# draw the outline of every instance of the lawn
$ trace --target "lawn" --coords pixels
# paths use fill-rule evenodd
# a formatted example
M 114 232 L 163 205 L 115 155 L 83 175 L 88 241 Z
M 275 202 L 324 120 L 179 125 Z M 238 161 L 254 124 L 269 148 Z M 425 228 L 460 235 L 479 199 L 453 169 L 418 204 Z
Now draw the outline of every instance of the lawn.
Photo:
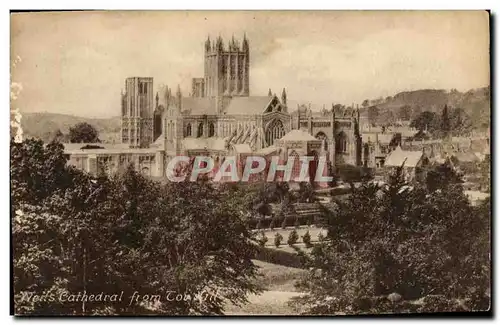
M 261 295 L 249 295 L 249 303 L 240 307 L 232 305 L 226 306 L 226 315 L 296 315 L 301 312 L 288 305 L 289 300 L 293 297 L 299 296 L 301 294 L 295 287 L 295 282 L 307 273 L 306 270 L 288 267 L 254 260 L 255 264 L 260 267 L 259 275 L 256 281 L 266 289 Z

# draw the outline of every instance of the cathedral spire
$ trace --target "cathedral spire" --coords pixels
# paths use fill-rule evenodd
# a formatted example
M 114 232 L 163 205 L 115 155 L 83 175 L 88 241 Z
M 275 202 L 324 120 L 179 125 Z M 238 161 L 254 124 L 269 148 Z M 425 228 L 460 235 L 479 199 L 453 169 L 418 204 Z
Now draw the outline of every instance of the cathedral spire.
M 281 97 L 283 105 L 285 105 L 286 107 L 287 101 L 286 91 L 285 88 L 283 88 L 282 95 Z
M 177 92 L 176 93 L 178 109 L 181 110 L 182 98 L 182 94 L 180 89 L 180 85 L 178 84 L 177 88 Z
M 217 39 L 217 43 L 216 45 L 217 51 L 221 51 L 220 52 L 224 51 L 224 47 L 222 38 L 219 34 L 219 37 Z
M 271 88 L 269 88 L 268 95 L 268 97 L 272 97 L 272 93 Z
M 211 44 L 210 37 L 209 34 L 205 43 L 205 51 L 208 52 L 211 50 Z
M 248 41 L 246 37 L 246 31 L 244 34 L 242 48 L 243 51 L 248 52 L 249 48 Z
M 158 108 L 159 104 L 159 95 L 157 91 L 156 95 L 156 99 L 155 97 L 156 101 L 156 108 Z

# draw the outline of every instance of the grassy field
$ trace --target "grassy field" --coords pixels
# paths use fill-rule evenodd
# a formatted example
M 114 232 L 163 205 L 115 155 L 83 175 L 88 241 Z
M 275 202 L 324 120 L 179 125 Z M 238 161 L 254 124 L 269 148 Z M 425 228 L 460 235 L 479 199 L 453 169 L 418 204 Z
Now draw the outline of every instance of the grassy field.
M 263 286 L 265 290 L 261 295 L 249 295 L 249 303 L 240 307 L 232 305 L 226 306 L 226 315 L 297 315 L 301 311 L 287 305 L 291 298 L 302 295 L 295 287 L 295 282 L 305 275 L 307 271 L 305 270 L 282 266 L 255 260 L 254 263 L 260 267 L 260 274 L 257 280 L 259 284 Z

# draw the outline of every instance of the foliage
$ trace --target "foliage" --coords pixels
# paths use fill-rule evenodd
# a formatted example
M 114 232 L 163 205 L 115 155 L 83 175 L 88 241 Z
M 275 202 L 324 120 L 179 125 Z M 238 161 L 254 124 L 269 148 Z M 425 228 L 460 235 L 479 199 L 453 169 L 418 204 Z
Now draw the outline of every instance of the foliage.
M 75 125 L 69 129 L 69 135 L 71 143 L 93 143 L 100 142 L 97 130 L 93 126 L 86 122 L 82 122 Z
M 471 310 L 484 310 L 488 309 L 490 278 L 489 238 L 489 224 L 490 214 L 487 203 L 477 208 L 470 205 L 460 185 L 451 180 L 442 182 L 440 191 L 431 192 L 424 186 L 409 186 L 404 182 L 401 167 L 384 186 L 365 182 L 360 188 L 352 188 L 352 194 L 346 202 L 337 202 L 338 208 L 327 216 L 324 226 L 328 229 L 327 239 L 315 245 L 306 265 L 310 270 L 308 277 L 297 285 L 308 295 L 297 298 L 296 303 L 307 306 L 310 314 L 402 312 L 430 312 L 435 310 L 429 302 L 419 306 L 409 303 L 435 295 L 444 297 L 447 304 L 443 310 L 459 310 L 454 301 L 464 301 L 462 309 Z M 401 301 L 392 303 L 386 298 L 394 292 L 402 296 Z
M 306 247 L 309 248 L 312 246 L 311 243 L 311 236 L 309 232 L 310 231 L 306 231 L 306 233 L 302 236 L 302 240 Z
M 11 207 L 13 244 L 13 265 L 15 313 L 35 315 L 152 314 L 184 315 L 191 314 L 222 314 L 226 302 L 245 303 L 247 293 L 259 293 L 259 287 L 253 282 L 258 270 L 251 260 L 257 255 L 257 246 L 244 218 L 249 214 L 249 209 L 232 203 L 232 193 L 225 188 L 216 188 L 206 182 L 171 183 L 164 185 L 148 180 L 131 168 L 113 178 L 103 177 L 96 178 L 67 166 L 61 145 L 54 143 L 45 146 L 40 141 L 28 140 L 19 144 L 11 143 Z M 112 302 L 60 302 L 60 296 L 85 292 L 90 293 L 123 294 L 123 300 Z M 134 292 L 162 297 L 161 303 L 153 307 L 143 303 L 129 303 Z M 165 301 L 170 291 L 187 295 L 193 298 L 186 301 Z M 201 301 L 198 294 L 216 293 L 212 298 Z M 42 299 L 26 299 L 31 296 Z
M 376 123 L 379 116 L 379 108 L 376 106 L 371 106 L 369 107 L 368 108 L 368 119 L 370 123 L 374 124 Z
M 268 239 L 265 233 L 265 232 L 262 231 L 260 235 L 259 241 L 259 245 L 262 247 L 266 246 L 265 245 L 268 241 Z
M 415 128 L 419 131 L 429 131 L 430 133 L 434 133 L 439 131 L 440 127 L 440 120 L 437 114 L 433 112 L 429 111 L 424 111 L 418 115 L 411 121 L 410 126 Z
M 297 242 L 299 238 L 297 231 L 294 228 L 289 234 L 287 241 L 287 244 L 290 246 L 292 246 L 297 243 Z
M 276 232 L 274 239 L 274 243 L 277 249 L 278 248 L 279 248 L 281 244 L 283 237 L 280 233 Z

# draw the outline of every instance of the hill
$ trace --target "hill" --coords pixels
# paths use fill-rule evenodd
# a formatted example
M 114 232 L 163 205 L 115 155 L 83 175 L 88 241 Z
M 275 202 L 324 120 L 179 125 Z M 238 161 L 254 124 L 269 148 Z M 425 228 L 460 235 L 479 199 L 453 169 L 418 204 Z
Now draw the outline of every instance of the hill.
M 378 122 L 386 122 L 391 119 L 391 114 L 395 118 L 401 118 L 400 113 L 402 107 L 408 106 L 412 117 L 414 117 L 423 111 L 430 111 L 440 113 L 445 105 L 453 109 L 460 108 L 468 115 L 473 122 L 473 129 L 484 129 L 488 127 L 490 123 L 490 87 L 483 87 L 485 88 L 472 89 L 466 92 L 460 92 L 455 89 L 450 91 L 442 89 L 426 89 L 399 93 L 393 96 L 368 101 L 368 106 L 363 109 L 363 114 L 368 114 L 369 107 L 377 106 L 379 113 Z
M 24 113 L 23 111 L 21 123 L 23 129 L 24 137 L 32 137 L 39 138 L 46 142 L 52 140 L 58 129 L 64 134 L 69 134 L 69 128 L 78 123 L 86 122 L 94 126 L 97 130 L 99 134 L 99 138 L 103 141 L 110 142 L 115 141 L 119 141 L 121 122 L 119 117 L 107 118 L 102 119 L 98 118 L 89 118 L 63 114 L 49 113 L 42 112 L 38 113 Z

